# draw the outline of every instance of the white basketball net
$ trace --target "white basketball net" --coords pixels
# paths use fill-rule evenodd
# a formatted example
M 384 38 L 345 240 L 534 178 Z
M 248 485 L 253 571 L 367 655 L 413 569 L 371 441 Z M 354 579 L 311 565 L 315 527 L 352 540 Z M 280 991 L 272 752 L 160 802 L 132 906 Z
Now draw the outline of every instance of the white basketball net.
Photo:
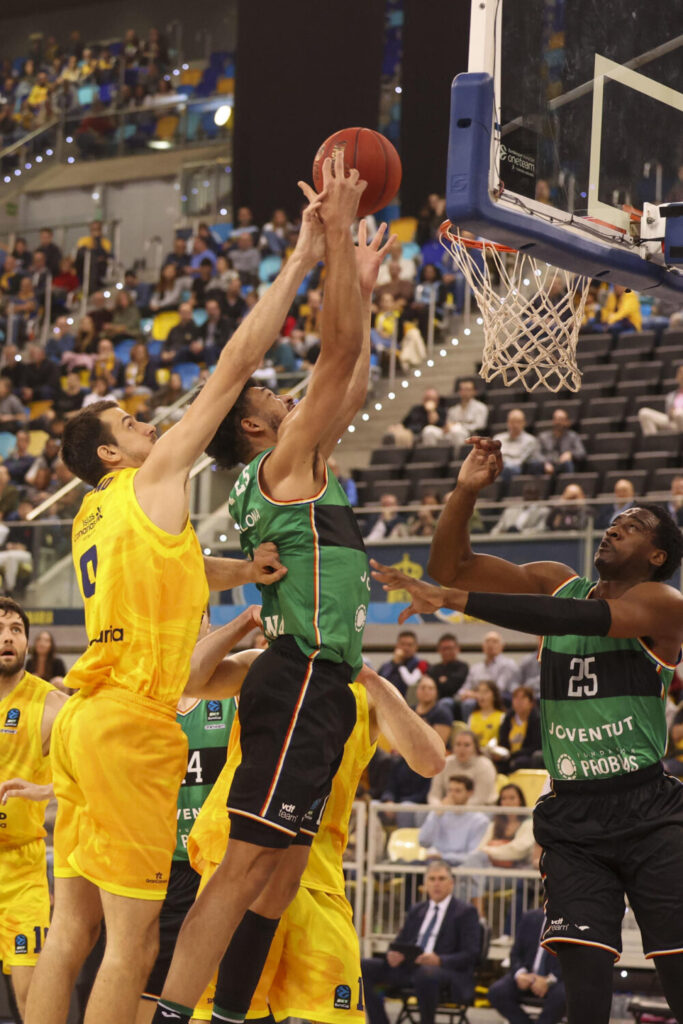
M 499 376 L 506 386 L 520 382 L 528 392 L 542 386 L 554 393 L 562 389 L 579 391 L 581 375 L 576 363 L 576 346 L 588 291 L 589 278 L 536 262 L 531 256 L 520 251 L 499 248 L 489 241 L 481 241 L 476 248 L 470 248 L 455 228 L 442 227 L 440 242 L 451 254 L 475 296 L 484 325 L 485 340 L 480 376 L 488 382 Z

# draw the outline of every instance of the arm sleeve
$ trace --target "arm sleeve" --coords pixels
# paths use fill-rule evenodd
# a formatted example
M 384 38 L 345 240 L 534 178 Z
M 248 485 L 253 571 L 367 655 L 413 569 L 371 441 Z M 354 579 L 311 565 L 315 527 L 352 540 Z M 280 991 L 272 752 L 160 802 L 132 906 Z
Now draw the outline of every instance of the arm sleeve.
M 603 599 L 584 599 L 564 598 L 542 595 L 513 595 L 470 592 L 464 611 L 466 614 L 502 627 L 538 635 L 557 636 L 570 635 L 607 636 L 611 625 L 611 613 L 607 601 Z

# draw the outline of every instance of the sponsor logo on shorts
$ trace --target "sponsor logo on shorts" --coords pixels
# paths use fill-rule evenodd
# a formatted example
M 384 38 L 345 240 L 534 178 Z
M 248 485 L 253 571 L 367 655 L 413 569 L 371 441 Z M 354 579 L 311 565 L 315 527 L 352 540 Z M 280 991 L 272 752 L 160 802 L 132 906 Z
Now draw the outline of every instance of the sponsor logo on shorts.
M 283 819 L 291 822 L 298 820 L 295 811 L 296 809 L 294 804 L 286 803 L 282 803 L 278 816 Z
M 17 934 L 15 937 L 15 947 L 14 949 L 15 955 L 26 955 L 28 952 L 28 942 L 26 934 Z
M 113 627 L 111 626 L 107 629 L 101 630 L 97 636 L 89 640 L 89 646 L 100 643 L 121 642 L 124 640 L 124 629 L 121 627 Z
M 362 604 L 356 609 L 354 623 L 356 631 L 360 632 L 363 630 L 366 623 L 367 615 L 367 609 L 365 605 Z
M 223 706 L 219 700 L 207 700 L 206 710 L 207 712 L 206 717 L 208 722 L 222 721 L 223 715 Z
M 561 917 L 556 919 L 552 919 L 550 922 L 549 930 L 558 931 L 565 931 L 569 929 L 569 924 L 565 922 L 563 918 Z
M 335 988 L 334 999 L 334 1009 L 351 1009 L 351 987 L 345 984 L 341 984 Z
M 19 708 L 10 708 L 7 713 L 6 719 L 5 719 L 3 731 L 16 731 L 19 723 L 21 713 Z
M 167 881 L 162 872 L 156 872 L 154 878 L 148 878 L 145 880 L 147 884 L 165 884 Z

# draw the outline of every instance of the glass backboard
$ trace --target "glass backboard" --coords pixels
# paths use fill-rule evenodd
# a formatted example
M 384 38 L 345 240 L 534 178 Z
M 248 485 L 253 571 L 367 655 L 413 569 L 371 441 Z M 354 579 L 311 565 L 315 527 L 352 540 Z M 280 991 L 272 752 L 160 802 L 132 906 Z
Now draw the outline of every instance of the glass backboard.
M 642 260 L 640 217 L 645 203 L 683 202 L 683 0 L 472 0 L 469 73 L 484 72 L 492 78 L 493 96 L 485 173 L 490 204 L 497 209 L 490 238 L 512 245 L 527 230 L 545 259 L 556 243 L 569 254 L 562 265 L 591 274 L 606 260 L 604 277 L 622 277 L 630 286 L 653 287 L 662 283 L 683 290 L 683 273 L 665 266 L 661 253 L 651 244 L 647 262 Z M 462 87 L 456 107 L 456 84 L 483 83 L 484 75 L 459 75 L 454 85 L 447 195 L 449 217 L 467 226 L 464 175 L 481 174 L 477 156 L 459 159 L 455 146 L 484 150 L 484 137 L 472 140 L 480 116 L 486 116 L 485 104 L 477 105 Z M 481 190 L 471 205 L 471 225 L 480 232 L 485 203 Z M 588 266 L 577 264 L 570 253 L 581 256 L 581 241 L 586 247 Z M 518 217 L 516 227 L 506 214 Z

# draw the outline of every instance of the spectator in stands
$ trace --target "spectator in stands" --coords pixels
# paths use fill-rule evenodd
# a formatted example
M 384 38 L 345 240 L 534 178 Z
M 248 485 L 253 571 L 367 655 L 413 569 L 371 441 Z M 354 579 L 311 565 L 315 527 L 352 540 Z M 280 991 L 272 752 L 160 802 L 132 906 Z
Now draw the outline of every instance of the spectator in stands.
M 20 236 L 16 238 L 12 254 L 17 262 L 18 266 L 25 272 L 29 269 L 32 259 L 32 254 L 29 249 L 25 238 Z
M 626 478 L 620 478 L 615 484 L 613 489 L 614 501 L 611 505 L 603 506 L 598 512 L 595 519 L 595 527 L 598 529 L 606 529 L 615 517 L 628 509 L 633 507 L 635 503 L 635 490 L 632 482 Z
M 246 206 L 238 207 L 236 218 L 236 225 L 231 232 L 229 241 L 231 249 L 236 247 L 240 237 L 246 234 L 250 236 L 252 240 L 253 246 L 257 246 L 261 232 L 257 225 L 254 222 L 253 215 L 251 209 Z
M 370 1024 L 389 1024 L 385 1010 L 383 990 L 387 987 L 407 986 L 414 989 L 419 1008 L 421 1024 L 433 1024 L 440 994 L 446 988 L 449 998 L 459 1003 L 469 1003 L 474 993 L 474 968 L 478 960 L 481 943 L 480 929 L 475 908 L 453 897 L 453 879 L 450 867 L 446 862 L 437 860 L 430 863 L 425 879 L 427 899 L 411 908 L 395 941 L 405 946 L 420 946 L 424 950 L 414 959 L 390 947 L 385 959 L 365 958 L 361 961 L 367 1014 Z
M 437 642 L 437 650 L 440 660 L 428 666 L 425 671 L 437 684 L 439 700 L 455 698 L 460 688 L 466 680 L 468 672 L 468 664 L 459 658 L 460 652 L 460 647 L 456 636 L 451 633 L 444 633 Z M 460 704 L 456 701 L 457 706 L 454 710 L 454 717 L 459 718 Z
M 19 289 L 23 275 L 23 269 L 21 265 L 12 254 L 6 255 L 4 264 L 0 278 L 0 290 L 4 297 L 17 296 Z
M 495 683 L 490 680 L 482 679 L 477 685 L 475 692 L 476 708 L 469 716 L 467 725 L 477 738 L 480 748 L 485 749 L 491 744 L 497 743 L 500 726 L 504 717 L 503 706 L 499 690 Z
M 40 345 L 35 343 L 28 346 L 23 383 L 21 390 L 21 399 L 26 403 L 36 400 L 52 400 L 56 398 L 60 388 L 60 378 L 59 369 L 56 364 L 47 358 L 45 349 Z
M 211 279 L 207 288 L 207 294 L 217 293 L 213 296 L 218 299 L 223 303 L 225 300 L 225 295 L 231 282 L 236 281 L 241 289 L 241 284 L 238 273 L 232 266 L 230 259 L 225 254 L 218 254 L 216 259 L 215 276 Z
M 5 540 L 0 551 L 0 572 L 5 593 L 10 593 L 20 591 L 33 573 L 33 561 L 32 554 L 30 549 L 36 532 L 26 525 L 26 517 L 31 511 L 33 506 L 27 500 L 21 500 L 19 504 L 17 511 L 7 530 Z
M 67 374 L 65 384 L 53 402 L 53 413 L 67 419 L 71 418 L 82 409 L 87 390 L 83 386 L 78 372 L 73 371 Z
M 427 388 L 423 394 L 422 402 L 412 407 L 402 421 L 402 425 L 411 431 L 415 437 L 421 439 L 426 444 L 438 443 L 446 416 L 446 408 L 445 401 L 436 388 Z M 432 427 L 437 427 L 439 432 L 435 440 L 429 432 Z
M 10 323 L 12 326 L 12 336 L 10 340 L 17 344 L 22 345 L 33 332 L 35 320 L 38 312 L 38 304 L 30 276 L 23 276 L 20 281 L 18 293 L 11 300 L 9 304 L 9 311 L 11 315 L 8 319 L 8 335 Z
M 489 824 L 489 817 L 481 812 L 467 811 L 459 813 L 443 813 L 440 809 L 429 813 L 419 831 L 419 844 L 426 849 L 427 857 L 438 856 L 455 866 L 461 864 L 465 857 L 477 848 Z M 446 794 L 440 807 L 458 806 L 463 808 L 471 798 L 474 788 L 473 780 L 465 775 L 453 774 L 448 781 Z
M 176 311 L 180 305 L 183 288 L 183 282 L 177 278 L 176 266 L 172 263 L 168 263 L 162 268 L 159 280 L 156 285 L 149 300 L 149 309 L 155 313 L 165 311 Z
M 129 339 L 137 339 L 140 335 L 140 314 L 139 310 L 132 300 L 130 295 L 124 288 L 116 292 L 115 303 L 112 319 L 104 325 L 104 332 L 107 337 L 118 341 Z
M 0 430 L 10 432 L 16 432 L 25 424 L 28 418 L 24 406 L 18 397 L 12 393 L 12 380 L 3 374 L 0 378 Z
M 74 260 L 70 257 L 63 257 L 60 261 L 59 270 L 58 274 L 53 278 L 53 294 L 60 293 L 59 297 L 68 305 L 70 295 L 78 289 L 80 284 L 80 280 L 77 273 Z
M 32 465 L 26 474 L 25 479 L 27 483 L 35 486 L 39 489 L 47 490 L 51 477 L 54 472 L 56 464 L 59 458 L 60 446 L 60 441 L 56 438 L 52 437 L 48 437 L 45 442 L 42 453 L 34 460 Z M 48 473 L 47 482 L 40 483 L 39 479 L 39 474 Z
M 216 255 L 212 249 L 208 246 L 206 239 L 200 236 L 195 236 L 192 247 L 193 253 L 190 262 L 190 273 L 197 275 L 206 260 L 210 261 L 212 274 L 216 263 Z
M 149 355 L 146 345 L 137 341 L 131 350 L 128 362 L 123 371 L 123 397 L 130 397 L 134 395 L 148 395 L 158 387 L 156 376 L 157 364 Z
M 171 422 L 175 422 L 183 416 L 184 409 L 180 408 L 169 414 L 168 410 L 185 392 L 180 374 L 176 372 L 171 372 L 168 383 L 159 388 L 152 396 L 149 403 L 155 414 L 159 414 L 170 417 Z
M 507 774 L 518 769 L 544 767 L 541 746 L 541 736 L 540 717 L 536 702 L 534 688 L 522 685 L 515 688 L 512 695 L 512 708 L 506 713 L 499 730 L 497 747 L 489 752 L 495 763 L 499 772 Z
M 513 659 L 503 654 L 504 646 L 502 638 L 497 631 L 488 631 L 482 643 L 483 661 L 474 663 L 470 667 L 466 684 L 466 688 L 461 691 L 460 696 L 461 701 L 466 700 L 467 704 L 463 705 L 463 711 L 470 714 L 475 708 L 473 703 L 476 697 L 476 688 L 481 680 L 490 680 L 496 684 L 504 702 L 509 703 L 511 693 L 517 681 L 517 667 Z
M 218 358 L 217 352 L 212 348 L 206 345 L 202 337 L 198 337 L 191 341 L 188 347 L 178 352 L 173 364 L 190 363 L 194 363 L 203 368 L 215 364 Z
M 237 329 L 237 327 L 247 313 L 248 309 L 247 304 L 242 294 L 240 278 L 236 277 L 229 282 L 227 287 L 223 304 L 223 309 L 224 315 L 232 321 L 233 331 Z
M 8 468 L 4 464 L 0 466 L 0 520 L 5 520 L 14 518 L 19 502 L 19 490 L 12 482 Z
M 353 478 L 344 473 L 335 458 L 332 456 L 327 459 L 328 470 L 334 474 L 344 491 L 350 504 L 354 507 L 358 505 L 358 495 L 356 485 Z
M 446 793 L 449 778 L 454 774 L 466 775 L 473 780 L 474 788 L 468 802 L 474 804 L 489 804 L 494 802 L 496 797 L 496 770 L 491 760 L 482 754 L 475 735 L 469 730 L 462 730 L 455 735 L 453 742 L 453 754 L 447 756 L 444 769 L 432 779 L 428 796 L 428 804 L 439 807 Z
M 39 232 L 40 243 L 36 250 L 44 255 L 46 266 L 53 278 L 59 274 L 62 255 L 60 248 L 54 243 L 53 236 L 53 230 L 48 227 L 44 227 Z
M 293 229 L 293 225 L 289 222 L 286 211 L 280 207 L 273 211 L 272 219 L 263 226 L 260 237 L 259 245 L 262 252 L 273 255 L 284 256 L 288 235 Z
M 585 528 L 591 520 L 591 514 L 586 502 L 586 496 L 580 485 L 574 483 L 566 485 L 561 495 L 562 503 L 550 508 L 547 519 L 546 528 L 551 531 L 574 530 L 580 530 Z
M 398 510 L 398 498 L 393 494 L 382 494 L 379 503 L 382 509 L 370 526 L 363 539 L 369 543 L 378 540 L 393 538 L 399 538 L 407 536 L 407 528 L 402 514 Z
M 526 817 L 516 814 L 496 814 L 484 834 L 477 850 L 464 859 L 463 867 L 485 868 L 491 866 L 496 868 L 530 867 L 534 842 L 532 820 L 531 816 Z M 500 791 L 496 804 L 501 807 L 526 807 L 526 800 L 522 791 L 517 785 L 508 782 Z M 482 876 L 473 876 L 470 881 L 473 897 L 472 902 L 483 915 L 483 902 L 480 895 L 483 882 Z M 496 888 L 504 885 L 503 879 L 498 879 L 495 884 Z
M 98 334 L 102 333 L 105 326 L 112 318 L 112 313 L 109 307 L 107 299 L 103 291 L 96 291 L 90 297 L 88 304 L 87 311 L 93 322 L 95 329 Z
M 232 335 L 234 330 L 232 320 L 223 315 L 222 306 L 216 298 L 206 298 L 206 307 L 207 318 L 201 328 L 201 335 L 207 348 L 219 355 L 224 346 Z
M 411 279 L 401 279 L 401 264 L 399 260 L 390 259 L 387 263 L 388 279 L 386 283 L 376 286 L 374 294 L 375 300 L 378 304 L 383 295 L 387 294 L 392 296 L 395 306 L 402 311 L 413 302 L 416 287 Z
M 523 472 L 538 473 L 543 472 L 543 462 L 538 441 L 534 436 L 525 430 L 526 420 L 524 412 L 520 409 L 512 409 L 507 416 L 507 430 L 494 436 L 495 440 L 500 441 L 503 466 L 500 478 L 503 482 L 509 482 L 512 477 Z
M 295 375 L 302 376 L 296 372 L 300 369 L 300 360 L 298 356 L 293 335 L 303 333 L 293 331 L 289 336 L 281 335 L 270 350 L 268 354 L 276 370 L 279 375 L 285 374 L 291 376 Z M 352 502 L 352 504 L 357 504 L 357 502 Z
M 79 239 L 77 245 L 76 268 L 80 282 L 83 283 L 86 259 L 86 252 L 90 251 L 90 277 L 87 283 L 89 293 L 95 290 L 104 283 L 107 273 L 109 260 L 112 255 L 112 248 L 110 240 L 104 236 L 101 221 L 97 220 L 90 223 L 90 233 Z
M 638 411 L 638 416 L 641 429 L 644 435 L 651 436 L 660 433 L 670 434 L 683 432 L 683 363 L 676 368 L 676 380 L 677 386 L 676 390 L 666 394 L 665 401 L 665 409 L 664 413 L 649 407 L 641 407 Z
M 92 381 L 103 379 L 107 382 L 108 387 L 123 386 L 123 366 L 121 362 L 116 356 L 113 342 L 107 338 L 103 338 L 98 341 L 96 357 L 92 361 Z
M 43 110 L 48 104 L 49 98 L 49 85 L 46 71 L 40 70 L 37 75 L 28 97 L 27 101 L 32 110 L 37 114 Z
M 220 243 L 216 240 L 211 231 L 209 225 L 205 222 L 200 222 L 197 228 L 197 237 L 200 237 L 205 242 L 208 249 L 212 250 L 217 257 L 221 248 Z
M 667 509 L 679 526 L 683 526 L 683 476 L 677 475 L 671 480 L 670 489 L 670 497 L 666 504 Z
M 185 302 L 179 306 L 180 321 L 170 330 L 164 343 L 161 359 L 164 364 L 175 361 L 178 354 L 189 347 L 191 342 L 201 337 L 201 330 L 193 318 L 193 311 L 191 303 Z
M 195 307 L 204 308 L 209 284 L 212 279 L 214 265 L 209 258 L 203 258 L 199 265 L 197 275 L 193 280 L 191 289 Z
M 617 284 L 613 284 L 609 292 L 604 306 L 601 312 L 601 322 L 603 330 L 616 334 L 631 331 L 639 331 L 643 328 L 638 294 L 625 286 Z
M 65 83 L 75 86 L 80 83 L 80 71 L 78 67 L 78 58 L 74 53 L 67 58 L 67 62 L 62 69 L 57 80 L 58 85 Z
M 422 495 L 419 506 L 415 514 L 408 519 L 407 526 L 408 536 L 429 537 L 433 536 L 440 512 L 439 508 L 440 502 L 438 494 L 429 492 Z
M 379 799 L 384 803 L 409 803 L 426 804 L 430 785 L 430 780 L 415 772 L 397 751 L 392 751 L 390 764 L 385 787 Z M 394 824 L 400 827 L 412 828 L 415 824 L 415 813 L 411 811 L 388 811 L 382 813 L 382 818 L 386 824 Z
M 30 436 L 28 431 L 24 429 L 18 429 L 15 436 L 15 446 L 8 454 L 4 463 L 14 483 L 20 485 L 24 483 L 25 476 L 35 458 L 29 453 Z M 3 382 L 6 378 L 0 378 L 0 393 L 2 392 Z
M 106 398 L 110 398 L 113 401 L 117 401 L 111 390 L 110 385 L 110 381 L 103 377 L 92 380 L 91 389 L 86 394 L 83 400 L 82 408 L 86 408 L 89 405 Z
M 258 276 L 260 261 L 259 251 L 254 242 L 253 236 L 249 231 L 239 235 L 236 248 L 231 253 L 231 259 L 233 267 L 238 273 L 243 285 L 257 286 L 258 282 Z
M 66 672 L 64 661 L 58 656 L 56 644 L 53 635 L 48 631 L 44 630 L 38 634 L 29 652 L 26 664 L 27 671 L 59 687 Z
M 388 256 L 379 271 L 377 282 L 378 287 L 388 283 L 391 279 L 390 263 L 395 262 L 399 264 L 399 279 L 413 282 L 416 277 L 416 265 L 413 260 L 403 256 L 403 248 L 400 241 L 396 239 L 390 248 Z
M 123 52 L 126 63 L 128 67 L 134 67 L 138 62 L 140 51 L 140 43 L 137 34 L 132 28 L 126 31 L 124 38 Z
M 436 239 L 439 227 L 446 215 L 445 208 L 445 198 L 435 193 L 428 195 L 427 200 L 420 210 L 419 214 L 415 240 L 420 247 Z
M 99 98 L 95 98 L 89 111 L 83 118 L 77 128 L 75 135 L 77 144 L 84 159 L 95 158 L 106 155 L 109 151 L 110 144 L 116 127 L 115 121 L 105 113 L 105 106 Z
M 171 265 L 175 266 L 178 278 L 190 274 L 191 264 L 191 258 L 187 252 L 187 244 L 185 239 L 180 236 L 176 235 L 173 240 L 173 246 L 172 250 L 166 257 L 164 261 L 163 267 Z
M 459 401 L 448 409 L 444 429 L 444 435 L 452 444 L 456 452 L 462 447 L 468 437 L 480 434 L 486 429 L 489 414 L 488 405 L 476 399 L 476 386 L 473 378 L 466 377 L 460 379 L 458 383 L 458 391 Z
M 29 271 L 29 278 L 31 282 L 38 305 L 42 306 L 44 303 L 47 284 L 48 271 L 46 265 L 44 252 L 37 250 L 33 254 L 32 262 Z
M 435 729 L 447 747 L 450 745 L 450 738 L 453 721 L 453 715 L 446 705 L 441 703 L 438 698 L 438 687 L 434 680 L 425 672 L 421 676 L 416 689 L 416 700 L 415 711 L 421 718 Z
M 669 729 L 669 736 L 666 756 L 662 761 L 665 771 L 679 778 L 683 777 L 683 703 L 680 703 L 675 711 Z
M 546 925 L 544 909 L 539 908 L 527 911 L 520 918 L 514 943 L 510 955 L 510 967 L 508 973 L 491 985 L 488 992 L 489 1003 L 511 1024 L 529 1024 L 533 1019 L 543 1024 L 557 1024 L 564 1019 L 566 1008 L 566 997 L 559 958 L 551 955 L 541 944 Z M 532 1017 L 524 1008 L 523 1002 L 530 995 L 542 1001 L 541 1015 Z
M 540 532 L 545 530 L 549 510 L 548 505 L 541 500 L 541 487 L 540 480 L 530 480 L 525 482 L 523 486 L 521 499 L 513 499 L 508 502 L 499 518 L 491 529 L 491 535 L 497 535 L 507 533 L 517 533 L 524 534 Z
M 538 437 L 538 441 L 544 463 L 544 472 L 549 475 L 560 473 L 573 473 L 579 470 L 586 456 L 585 448 L 579 434 L 570 428 L 570 421 L 566 410 L 560 408 L 553 411 L 551 428 L 540 433 Z
M 416 687 L 419 680 L 427 670 L 428 666 L 427 662 L 418 656 L 418 641 L 415 632 L 408 629 L 399 632 L 394 650 L 391 658 L 380 667 L 379 674 L 390 681 L 405 698 L 408 688 Z

